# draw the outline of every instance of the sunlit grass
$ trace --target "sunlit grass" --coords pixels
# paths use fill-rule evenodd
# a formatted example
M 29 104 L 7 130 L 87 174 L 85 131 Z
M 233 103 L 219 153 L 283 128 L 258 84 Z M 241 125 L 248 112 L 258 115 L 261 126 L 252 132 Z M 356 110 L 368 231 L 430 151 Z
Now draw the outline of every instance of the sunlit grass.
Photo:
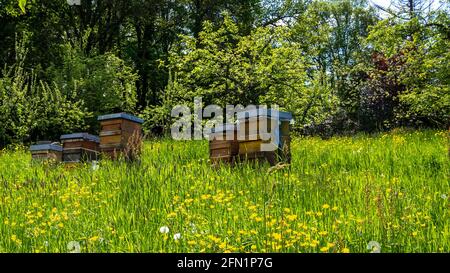
M 292 167 L 268 173 L 269 166 L 244 164 L 234 167 L 224 166 L 218 169 L 211 168 L 208 159 L 208 146 L 206 141 L 179 142 L 164 140 L 147 142 L 141 162 L 133 163 L 102 161 L 96 171 L 90 164 L 75 166 L 32 163 L 30 154 L 24 150 L 2 151 L 0 155 L 0 252 L 69 252 L 68 245 L 72 241 L 80 245 L 81 252 L 369 252 L 375 250 L 367 248 L 369 241 L 379 242 L 382 252 L 450 252 L 449 166 L 447 133 L 435 131 L 395 131 L 390 133 L 371 136 L 361 135 L 323 140 L 319 138 L 295 138 L 292 144 Z

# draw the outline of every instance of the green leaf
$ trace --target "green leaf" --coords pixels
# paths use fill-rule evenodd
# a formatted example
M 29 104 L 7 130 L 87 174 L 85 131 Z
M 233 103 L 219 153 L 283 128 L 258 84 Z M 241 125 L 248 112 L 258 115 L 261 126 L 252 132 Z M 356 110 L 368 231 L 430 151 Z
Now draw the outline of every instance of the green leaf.
M 18 4 L 23 13 L 25 13 L 25 8 L 27 1 L 28 0 L 18 0 Z

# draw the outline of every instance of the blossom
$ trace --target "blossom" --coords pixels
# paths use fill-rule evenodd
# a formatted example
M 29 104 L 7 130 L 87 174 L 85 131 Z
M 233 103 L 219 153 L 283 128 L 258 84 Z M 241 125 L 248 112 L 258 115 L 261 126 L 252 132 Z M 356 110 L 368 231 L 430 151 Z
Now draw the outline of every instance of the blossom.
M 159 230 L 160 232 L 164 234 L 169 233 L 170 230 L 169 229 L 167 226 L 162 226 Z

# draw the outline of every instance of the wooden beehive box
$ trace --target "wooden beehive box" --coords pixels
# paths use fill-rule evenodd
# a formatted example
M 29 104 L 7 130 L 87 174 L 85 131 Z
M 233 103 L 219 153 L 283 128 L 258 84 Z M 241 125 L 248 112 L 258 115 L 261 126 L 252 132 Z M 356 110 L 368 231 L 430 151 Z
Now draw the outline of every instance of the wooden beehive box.
M 239 144 L 237 140 L 237 136 L 236 125 L 232 124 L 225 124 L 214 128 L 209 136 L 209 141 L 210 159 L 212 164 L 217 164 L 223 162 L 229 163 L 233 163 L 235 158 L 239 152 Z
M 98 159 L 99 147 L 100 140 L 98 136 L 91 135 L 87 133 L 75 133 L 71 134 L 62 135 L 60 138 L 63 145 L 63 162 L 71 162 L 90 161 Z
M 122 113 L 115 114 L 112 114 L 100 116 L 98 118 L 101 127 L 100 138 L 100 151 L 114 159 L 121 154 L 126 154 L 134 148 L 130 145 L 137 145 L 132 139 L 140 141 L 142 137 L 142 126 L 143 120 L 130 114 Z
M 30 148 L 31 153 L 34 160 L 54 160 L 58 162 L 62 160 L 63 147 L 56 143 L 46 142 L 39 142 L 39 143 L 35 145 L 31 145 Z
M 261 108 L 237 113 L 237 117 L 239 122 L 238 134 L 239 146 L 239 157 L 242 159 L 263 159 L 269 161 L 270 164 L 274 165 L 279 162 L 290 162 L 291 158 L 290 149 L 290 124 L 292 117 L 291 113 Z

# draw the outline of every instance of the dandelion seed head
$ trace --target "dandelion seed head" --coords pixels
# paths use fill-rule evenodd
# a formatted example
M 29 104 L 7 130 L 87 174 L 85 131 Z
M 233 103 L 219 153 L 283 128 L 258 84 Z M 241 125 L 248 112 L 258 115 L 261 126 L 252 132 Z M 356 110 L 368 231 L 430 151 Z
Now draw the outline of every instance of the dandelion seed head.
M 381 246 L 378 242 L 374 241 L 370 241 L 367 246 L 367 249 L 372 251 L 370 252 L 372 253 L 380 253 L 381 251 Z
M 76 241 L 73 241 L 69 242 L 67 246 L 67 251 L 68 249 L 69 253 L 81 253 L 81 250 L 80 243 Z
M 170 230 L 169 229 L 167 226 L 163 226 L 159 229 L 160 233 L 166 234 L 169 233 Z

